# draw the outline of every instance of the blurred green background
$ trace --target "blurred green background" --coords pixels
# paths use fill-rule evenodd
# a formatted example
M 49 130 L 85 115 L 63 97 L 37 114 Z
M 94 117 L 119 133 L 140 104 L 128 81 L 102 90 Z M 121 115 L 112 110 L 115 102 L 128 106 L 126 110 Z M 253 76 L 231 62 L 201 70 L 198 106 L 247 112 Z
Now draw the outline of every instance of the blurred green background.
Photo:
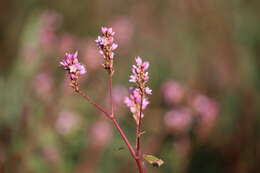
M 242 173 L 255 173 L 260 171 L 260 136 L 259 132 L 260 98 L 260 1 L 232 0 L 228 1 L 220 0 L 166 0 L 160 1 L 138 0 L 84 0 L 26 0 L 22 1 L 2 0 L 0 4 L 0 121 L 0 173 L 44 173 L 48 172 L 59 173 L 128 173 L 137 172 L 134 162 L 118 133 L 108 121 L 86 102 L 72 91 L 67 77 L 58 63 L 65 53 L 79 51 L 79 58 L 86 66 L 89 73 L 81 79 L 81 87 L 100 104 L 107 107 L 107 74 L 101 67 L 102 59 L 95 45 L 95 39 L 99 35 L 101 26 L 110 26 L 116 33 L 116 42 L 120 45 L 115 54 L 114 97 L 117 107 L 117 116 L 132 144 L 135 139 L 135 123 L 123 101 L 127 93 L 130 70 L 136 56 L 140 56 L 151 63 L 149 85 L 154 91 L 145 115 L 143 128 L 146 132 L 142 139 L 142 152 L 156 155 L 164 160 L 165 164 L 158 169 L 146 164 L 147 171 L 153 173 L 223 173 L 227 172 Z

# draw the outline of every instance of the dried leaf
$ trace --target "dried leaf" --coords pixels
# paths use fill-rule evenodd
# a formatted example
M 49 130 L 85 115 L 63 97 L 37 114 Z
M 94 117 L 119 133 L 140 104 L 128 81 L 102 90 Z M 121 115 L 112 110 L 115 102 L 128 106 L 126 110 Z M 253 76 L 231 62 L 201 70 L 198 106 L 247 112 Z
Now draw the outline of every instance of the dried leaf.
M 143 154 L 143 158 L 149 163 L 153 165 L 155 167 L 160 167 L 164 162 L 164 161 L 152 155 Z

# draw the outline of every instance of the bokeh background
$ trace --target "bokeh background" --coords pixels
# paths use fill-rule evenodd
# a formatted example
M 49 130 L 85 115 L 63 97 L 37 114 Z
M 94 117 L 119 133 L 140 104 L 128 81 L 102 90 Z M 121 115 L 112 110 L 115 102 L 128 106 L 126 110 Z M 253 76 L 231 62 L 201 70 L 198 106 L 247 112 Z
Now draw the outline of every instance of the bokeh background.
M 101 67 L 102 59 L 98 52 L 94 41 L 99 34 L 101 25 L 113 27 L 119 47 L 116 51 L 115 62 L 114 88 L 117 116 L 129 139 L 134 143 L 135 123 L 123 101 L 124 97 L 128 94 L 130 67 L 137 55 L 151 62 L 149 86 L 154 90 L 150 99 L 151 103 L 145 113 L 144 124 L 145 134 L 141 140 L 144 153 L 153 154 L 163 159 L 165 163 L 161 168 L 155 168 L 147 164 L 147 170 L 151 173 L 227 173 L 255 173 L 260 171 L 260 143 L 259 139 L 260 91 L 260 0 L 202 0 L 198 1 L 186 0 L 166 0 L 160 1 L 138 0 L 54 0 L 26 0 L 22 1 L 2 0 L 0 4 L 0 149 L 0 172 L 7 173 L 125 173 L 137 172 L 132 158 L 113 125 L 79 96 L 75 95 L 69 86 L 69 81 L 58 63 L 65 53 L 79 51 L 79 59 L 87 66 L 88 74 L 81 79 L 81 87 L 98 102 L 106 108 L 108 104 L 107 91 L 107 74 Z

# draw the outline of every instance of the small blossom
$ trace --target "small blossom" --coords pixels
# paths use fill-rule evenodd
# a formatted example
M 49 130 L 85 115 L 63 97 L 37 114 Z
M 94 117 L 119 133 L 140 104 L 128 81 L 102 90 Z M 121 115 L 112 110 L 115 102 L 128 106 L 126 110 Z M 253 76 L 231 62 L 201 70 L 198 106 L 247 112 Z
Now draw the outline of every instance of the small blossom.
M 148 98 L 144 98 L 142 104 L 142 110 L 146 109 L 146 108 L 150 102 L 146 99 Z
M 118 46 L 117 44 L 112 44 L 111 50 L 115 50 Z
M 78 57 L 78 52 L 76 52 L 73 54 L 66 53 L 64 58 L 60 63 L 61 67 L 62 65 L 64 69 L 68 71 L 71 81 L 72 82 L 71 85 L 75 90 L 78 90 L 78 80 L 80 76 L 86 73 L 86 69 L 85 68 L 79 61 L 77 57 Z
M 152 90 L 148 87 L 145 88 L 145 93 L 149 95 L 153 94 L 152 93 Z
M 145 98 L 142 99 L 142 98 L 141 94 L 140 89 L 136 88 L 131 88 L 130 91 L 130 96 L 125 98 L 124 102 L 130 110 L 133 115 L 134 118 L 137 124 L 139 124 L 139 119 L 141 113 L 141 116 L 143 119 L 143 115 L 144 116 L 142 112 L 140 113 L 140 111 L 142 111 L 146 108 L 149 103 L 149 101 Z M 142 102 L 142 110 L 140 110 L 141 104 L 141 100 Z
M 142 64 L 142 59 L 139 57 L 138 56 L 135 60 L 138 66 L 141 66 Z
M 101 33 L 102 35 L 97 37 L 96 42 L 99 49 L 99 53 L 104 57 L 104 61 L 103 66 L 108 72 L 109 74 L 113 74 L 114 71 L 113 66 L 114 50 L 117 49 L 118 45 L 114 43 L 114 38 L 115 32 L 113 32 L 112 28 L 102 27 L 101 29 Z
M 112 31 L 112 28 L 102 27 L 101 30 L 102 34 L 105 35 L 109 35 L 114 36 L 115 32 Z

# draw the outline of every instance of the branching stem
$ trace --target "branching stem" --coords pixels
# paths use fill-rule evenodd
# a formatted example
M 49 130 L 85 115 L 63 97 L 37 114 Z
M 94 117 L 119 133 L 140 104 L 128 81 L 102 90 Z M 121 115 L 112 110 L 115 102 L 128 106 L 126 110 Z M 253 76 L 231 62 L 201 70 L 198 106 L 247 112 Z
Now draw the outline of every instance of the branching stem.
M 131 156 L 135 159 L 139 173 L 144 173 L 143 167 L 142 166 L 142 162 L 140 156 L 135 150 L 132 146 L 125 134 L 125 133 L 122 129 L 114 115 L 113 108 L 111 108 L 111 114 L 110 114 L 103 108 L 98 104 L 93 101 L 88 95 L 80 90 L 75 90 L 76 92 L 92 105 L 101 112 L 108 118 L 113 121 L 114 124 L 119 133 L 123 140 L 126 144 L 130 152 Z M 110 77 L 109 87 L 110 97 L 111 101 L 112 101 L 112 77 Z M 111 103 L 111 107 L 113 103 L 111 102 Z
M 88 95 L 80 90 L 78 90 L 74 91 L 80 95 L 85 99 L 92 105 L 101 112 L 108 118 L 111 119 L 111 115 L 103 108 L 98 104 L 93 101 Z

